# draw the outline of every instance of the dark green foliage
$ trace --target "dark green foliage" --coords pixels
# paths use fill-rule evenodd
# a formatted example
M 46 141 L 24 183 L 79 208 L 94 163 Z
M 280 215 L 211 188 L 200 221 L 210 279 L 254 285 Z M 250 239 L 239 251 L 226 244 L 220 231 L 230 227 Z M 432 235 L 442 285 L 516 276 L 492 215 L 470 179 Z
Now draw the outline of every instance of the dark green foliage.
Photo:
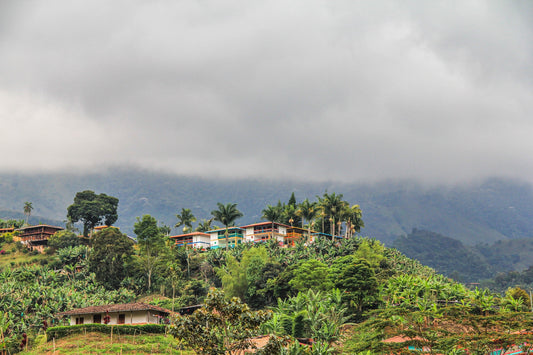
M 294 276 L 289 283 L 292 287 L 299 291 L 304 291 L 309 289 L 325 291 L 330 290 L 333 286 L 328 277 L 329 271 L 327 265 L 315 259 L 311 259 L 302 261 L 294 271 Z
M 305 331 L 305 321 L 306 315 L 305 311 L 302 311 L 295 315 L 295 316 L 293 320 L 292 335 L 293 337 L 300 338 L 304 337 Z
M 23 219 L 18 220 L 16 219 L 8 219 L 6 220 L 0 219 L 0 228 L 9 228 L 13 227 L 15 228 L 19 228 L 23 226 L 25 222 Z
M 48 246 L 55 249 L 59 249 L 69 247 L 75 247 L 81 245 L 82 241 L 76 234 L 71 231 L 67 230 L 63 230 L 55 233 L 48 241 Z
M 73 222 L 81 221 L 83 223 L 84 227 L 83 235 L 87 237 L 94 227 L 102 223 L 105 225 L 110 226 L 118 219 L 117 209 L 119 200 L 116 198 L 102 193 L 97 195 L 92 190 L 86 190 L 81 192 L 78 192 L 74 198 L 74 203 L 67 208 L 67 217 Z
M 490 277 L 491 273 L 491 268 L 487 262 L 477 253 L 470 248 L 465 246 L 458 240 L 435 233 L 422 230 L 414 229 L 411 233 L 406 236 L 400 237 L 394 241 L 393 246 L 410 258 L 418 259 L 422 264 L 427 265 L 433 268 L 438 272 L 448 276 L 452 276 L 459 281 L 466 282 L 471 282 Z
M 357 317 L 361 317 L 363 311 L 377 305 L 379 301 L 378 294 L 378 282 L 373 269 L 367 261 L 359 259 L 343 267 L 340 275 L 335 284 L 335 286 L 343 291 L 342 297 L 345 303 L 350 307 L 356 310 Z
M 55 338 L 56 340 L 73 334 L 83 334 L 87 332 L 97 332 L 105 334 L 112 334 L 120 335 L 151 334 L 165 334 L 166 326 L 162 324 L 152 324 L 130 325 L 117 325 L 95 324 L 79 324 L 81 325 L 61 326 L 51 327 L 46 330 L 47 340 L 50 341 Z
M 133 253 L 133 241 L 125 235 L 115 228 L 107 228 L 93 235 L 92 242 L 93 247 L 89 259 L 89 271 L 95 273 L 96 279 L 109 289 L 115 289 L 119 287 L 128 273 L 126 265 L 131 260 Z
M 294 321 L 293 318 L 288 315 L 284 314 L 281 317 L 281 323 L 284 330 L 284 334 L 293 334 Z

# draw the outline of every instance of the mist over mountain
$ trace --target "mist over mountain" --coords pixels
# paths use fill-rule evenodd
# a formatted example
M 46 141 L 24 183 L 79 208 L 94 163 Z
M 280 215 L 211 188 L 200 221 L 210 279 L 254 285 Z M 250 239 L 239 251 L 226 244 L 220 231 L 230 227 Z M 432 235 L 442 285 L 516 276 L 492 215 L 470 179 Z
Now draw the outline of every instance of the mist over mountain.
M 362 208 L 365 227 L 360 233 L 364 236 L 374 237 L 389 244 L 397 237 L 408 234 L 414 228 L 432 231 L 459 240 L 465 244 L 490 243 L 500 240 L 532 237 L 533 233 L 533 190 L 531 185 L 516 180 L 490 179 L 477 183 L 459 185 L 430 187 L 411 181 L 393 181 L 370 184 L 325 182 L 303 182 L 294 180 L 228 179 L 213 179 L 201 177 L 181 176 L 153 171 L 128 168 L 118 168 L 96 173 L 0 174 L 0 209 L 6 218 L 12 212 L 21 215 L 24 202 L 29 200 L 33 205 L 32 222 L 37 222 L 35 216 L 58 221 L 65 221 L 66 211 L 77 191 L 90 190 L 119 198 L 119 218 L 116 224 L 126 233 L 133 235 L 132 230 L 136 217 L 149 213 L 166 225 L 173 226 L 177 221 L 175 215 L 183 208 L 190 208 L 198 220 L 211 217 L 210 212 L 216 208 L 216 202 L 235 202 L 244 215 L 237 224 L 260 222 L 262 209 L 268 204 L 275 204 L 280 200 L 285 203 L 293 191 L 299 203 L 306 198 L 313 200 L 326 191 L 341 193 L 350 204 L 359 204 Z

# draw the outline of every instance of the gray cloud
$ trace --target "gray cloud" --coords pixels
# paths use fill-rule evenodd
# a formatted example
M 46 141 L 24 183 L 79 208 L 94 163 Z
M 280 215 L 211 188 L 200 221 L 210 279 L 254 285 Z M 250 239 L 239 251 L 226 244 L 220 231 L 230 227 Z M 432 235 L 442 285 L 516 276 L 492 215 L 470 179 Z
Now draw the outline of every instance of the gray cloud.
M 0 18 L 0 119 L 4 128 L 0 134 L 3 156 L 1 165 L 7 170 L 86 169 L 117 164 L 132 164 L 189 174 L 220 176 L 265 176 L 344 181 L 413 178 L 428 182 L 464 181 L 493 175 L 525 178 L 532 181 L 532 119 L 533 9 L 529 2 L 427 2 L 279 1 L 159 1 L 54 1 L 3 1 Z

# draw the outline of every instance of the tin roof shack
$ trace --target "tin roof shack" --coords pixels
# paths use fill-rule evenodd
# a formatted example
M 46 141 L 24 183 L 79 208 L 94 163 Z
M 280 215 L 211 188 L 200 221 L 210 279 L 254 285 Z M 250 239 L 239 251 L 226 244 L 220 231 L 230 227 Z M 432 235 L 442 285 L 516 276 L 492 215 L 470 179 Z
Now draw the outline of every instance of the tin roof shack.
M 96 306 L 81 308 L 59 313 L 58 316 L 70 316 L 70 325 L 97 323 L 105 323 L 105 317 L 109 315 L 108 324 L 112 325 L 129 324 L 164 324 L 171 311 L 157 306 L 150 305 L 143 303 L 129 303 L 127 304 L 120 304 Z

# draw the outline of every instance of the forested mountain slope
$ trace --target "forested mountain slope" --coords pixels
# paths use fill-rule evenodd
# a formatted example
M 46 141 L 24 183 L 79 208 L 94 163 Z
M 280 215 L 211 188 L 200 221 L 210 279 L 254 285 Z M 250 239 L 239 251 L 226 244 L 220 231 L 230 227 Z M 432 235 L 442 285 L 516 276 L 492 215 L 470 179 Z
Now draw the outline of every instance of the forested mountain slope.
M 495 179 L 476 184 L 457 186 L 425 187 L 413 182 L 385 182 L 376 184 L 344 183 L 314 183 L 294 181 L 209 179 L 194 177 L 186 177 L 135 169 L 117 168 L 102 173 L 82 174 L 60 172 L 47 174 L 0 174 L 0 209 L 21 212 L 25 201 L 31 201 L 35 209 L 32 214 L 60 221 L 65 219 L 67 205 L 71 204 L 76 192 L 88 189 L 114 196 L 119 198 L 119 219 L 116 224 L 130 235 L 135 217 L 150 214 L 172 227 L 176 222 L 175 214 L 183 208 L 190 208 L 198 220 L 209 217 L 217 202 L 235 202 L 245 215 L 238 223 L 259 222 L 262 210 L 268 204 L 276 204 L 280 197 L 284 203 L 293 191 L 299 201 L 307 198 L 314 200 L 325 191 L 342 193 L 346 201 L 361 206 L 366 227 L 362 230 L 361 235 L 374 237 L 390 244 L 397 236 L 408 234 L 413 228 L 429 230 L 457 239 L 468 245 L 484 242 L 492 243 L 498 240 L 531 237 L 533 229 L 533 191 L 531 186 L 520 182 Z

